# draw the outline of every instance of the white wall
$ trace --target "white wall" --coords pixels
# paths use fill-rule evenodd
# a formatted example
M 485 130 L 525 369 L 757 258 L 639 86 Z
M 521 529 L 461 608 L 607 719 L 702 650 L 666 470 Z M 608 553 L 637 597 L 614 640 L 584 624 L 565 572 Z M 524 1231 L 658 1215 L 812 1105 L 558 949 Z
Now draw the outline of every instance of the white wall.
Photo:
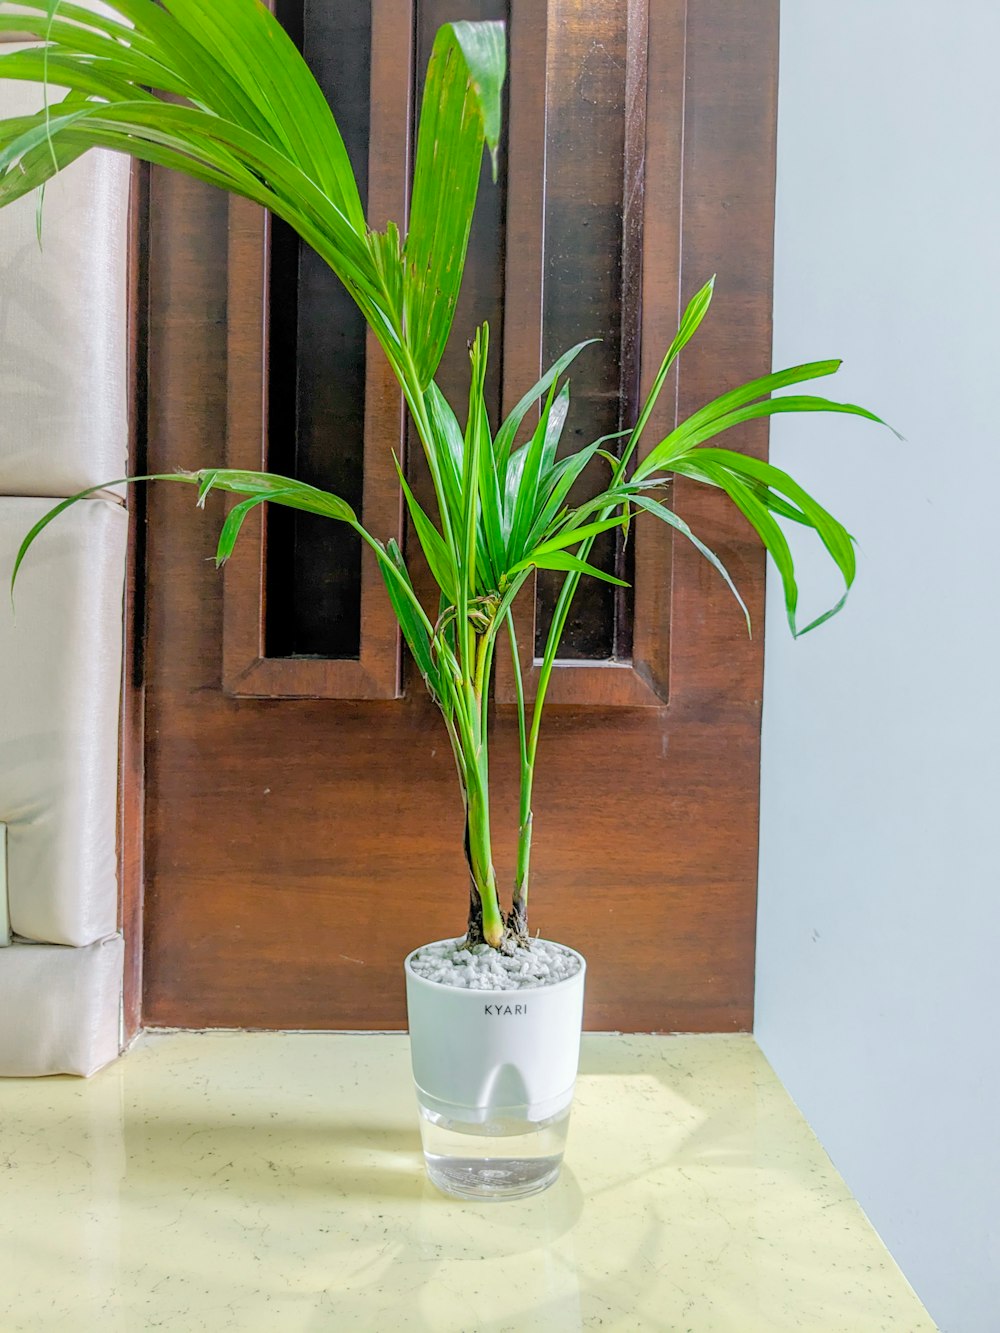
M 782 5 L 775 297 L 775 366 L 837 354 L 846 364 L 826 392 L 870 407 L 892 421 L 908 442 L 848 418 L 778 418 L 772 431 L 772 459 L 794 471 L 847 525 L 861 544 L 859 581 L 842 616 L 796 644 L 787 635 L 776 579 L 771 585 L 766 645 L 757 1016 L 760 1043 L 929 1310 L 947 1333 L 996 1333 L 1000 1328 L 1000 872 L 1000 73 L 1000 7 L 992 0 L 841 0 L 788 0 Z M 817 559 L 803 556 L 803 585 L 832 591 Z

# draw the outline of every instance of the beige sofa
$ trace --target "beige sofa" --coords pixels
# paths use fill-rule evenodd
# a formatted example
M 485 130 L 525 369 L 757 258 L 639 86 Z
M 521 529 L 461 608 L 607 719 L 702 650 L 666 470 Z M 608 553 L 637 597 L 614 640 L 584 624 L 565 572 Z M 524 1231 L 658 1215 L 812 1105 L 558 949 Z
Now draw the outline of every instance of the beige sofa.
M 12 608 L 8 588 L 13 559 L 24 534 L 54 500 L 125 473 L 127 449 L 127 227 L 129 163 L 121 157 L 91 152 L 49 185 L 44 200 L 41 250 L 36 237 L 36 199 L 28 198 L 0 213 L 0 1075 L 89 1074 L 115 1057 L 119 1049 L 123 948 L 118 926 L 116 826 L 123 585 L 128 519 L 120 495 L 105 492 L 72 508 L 44 533 L 25 561 Z M 24 114 L 41 104 L 39 88 L 0 82 L 0 116 Z

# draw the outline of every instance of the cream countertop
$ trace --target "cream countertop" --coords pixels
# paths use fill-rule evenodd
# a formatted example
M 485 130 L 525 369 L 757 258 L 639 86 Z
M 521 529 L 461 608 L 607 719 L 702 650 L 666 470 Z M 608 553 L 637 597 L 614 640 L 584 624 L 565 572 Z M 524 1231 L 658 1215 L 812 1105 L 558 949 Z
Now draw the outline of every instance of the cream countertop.
M 437 1194 L 423 1174 L 405 1037 L 397 1035 L 149 1033 L 126 1058 L 91 1079 L 0 1080 L 0 1330 L 135 1332 L 154 1328 L 184 1333 L 426 1330 L 430 1333 L 571 1333 L 584 1329 L 686 1333 L 924 1333 L 935 1328 L 750 1037 L 586 1036 L 563 1174 L 553 1189 L 531 1199 L 493 1204 L 460 1203 Z

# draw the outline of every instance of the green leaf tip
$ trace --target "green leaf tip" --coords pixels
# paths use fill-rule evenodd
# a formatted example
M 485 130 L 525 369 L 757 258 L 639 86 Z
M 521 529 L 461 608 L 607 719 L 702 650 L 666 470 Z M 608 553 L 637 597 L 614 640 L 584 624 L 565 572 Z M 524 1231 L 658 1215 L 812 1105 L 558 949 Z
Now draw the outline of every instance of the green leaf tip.
M 450 25 L 455 39 L 461 50 L 469 71 L 469 81 L 477 96 L 485 141 L 490 153 L 493 179 L 495 184 L 498 177 L 498 157 L 502 118 L 502 91 L 506 76 L 506 41 L 505 24 L 501 21 L 472 22 L 459 20 Z

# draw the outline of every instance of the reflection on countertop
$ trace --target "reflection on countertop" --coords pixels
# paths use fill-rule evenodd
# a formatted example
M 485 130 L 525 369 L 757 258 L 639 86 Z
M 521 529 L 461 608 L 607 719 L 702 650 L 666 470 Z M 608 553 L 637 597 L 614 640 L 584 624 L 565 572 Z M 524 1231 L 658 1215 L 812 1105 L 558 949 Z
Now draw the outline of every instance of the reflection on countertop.
M 498 1204 L 462 1204 L 439 1195 L 424 1177 L 405 1035 L 216 1032 L 147 1034 L 126 1058 L 91 1079 L 0 1080 L 0 1330 L 136 1332 L 152 1328 L 181 1333 L 426 1330 L 430 1333 L 569 1333 L 585 1329 L 687 1333 L 924 1333 L 935 1328 L 750 1037 L 586 1035 L 564 1170 L 555 1187 L 535 1198 Z

